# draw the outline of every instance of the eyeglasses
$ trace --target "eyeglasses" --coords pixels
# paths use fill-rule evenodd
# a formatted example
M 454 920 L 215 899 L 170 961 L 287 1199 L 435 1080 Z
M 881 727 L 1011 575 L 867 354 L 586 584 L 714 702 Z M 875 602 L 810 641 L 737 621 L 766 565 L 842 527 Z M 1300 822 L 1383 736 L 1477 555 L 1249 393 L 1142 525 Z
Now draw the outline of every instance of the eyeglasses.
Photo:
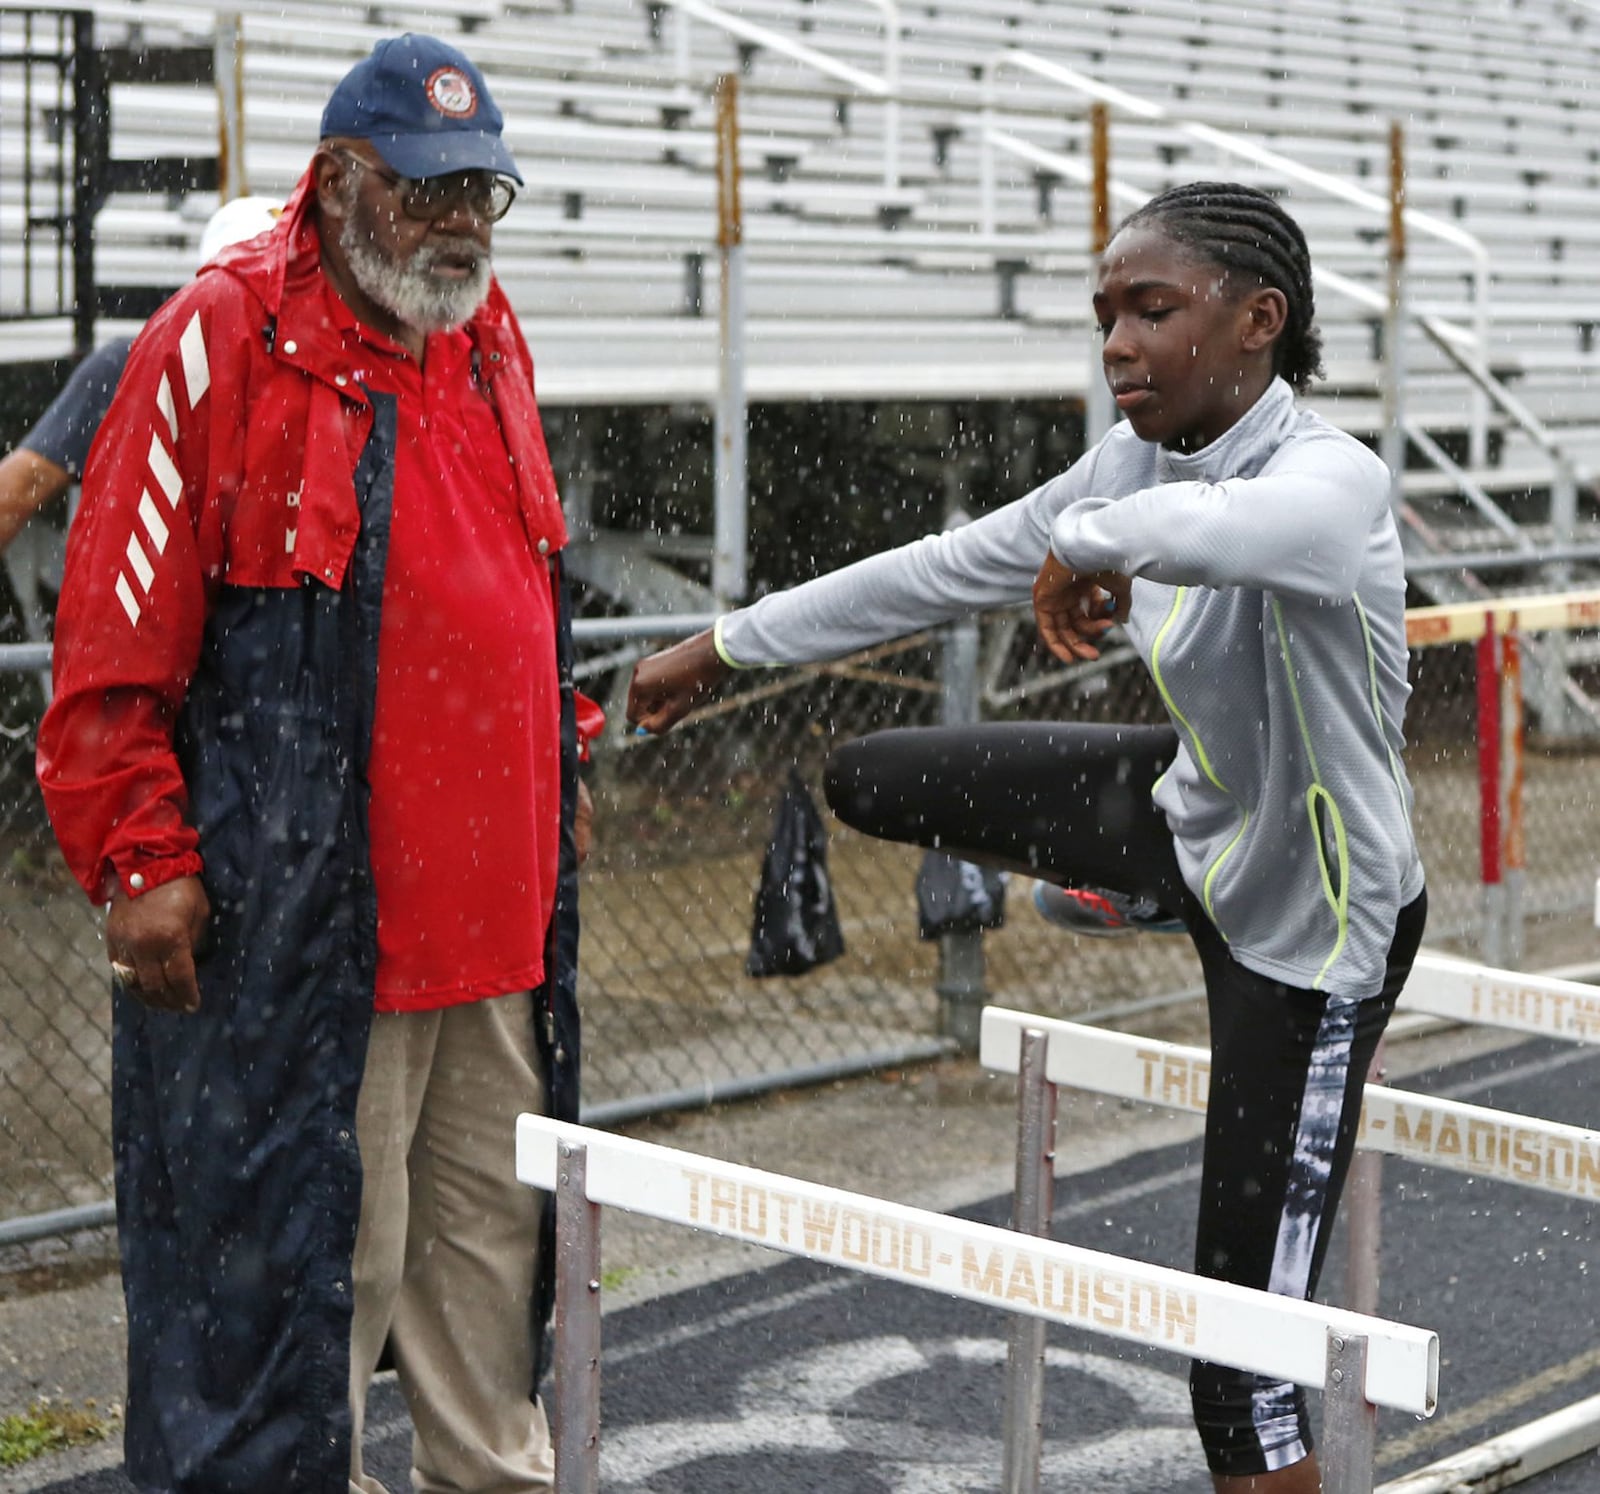
M 459 203 L 464 203 L 476 217 L 491 223 L 498 222 L 506 215 L 516 195 L 516 184 L 508 177 L 477 171 L 444 174 L 417 179 L 400 176 L 347 150 L 338 149 L 337 154 L 375 175 L 401 194 L 400 205 L 405 215 L 415 221 L 434 222 L 444 217 Z

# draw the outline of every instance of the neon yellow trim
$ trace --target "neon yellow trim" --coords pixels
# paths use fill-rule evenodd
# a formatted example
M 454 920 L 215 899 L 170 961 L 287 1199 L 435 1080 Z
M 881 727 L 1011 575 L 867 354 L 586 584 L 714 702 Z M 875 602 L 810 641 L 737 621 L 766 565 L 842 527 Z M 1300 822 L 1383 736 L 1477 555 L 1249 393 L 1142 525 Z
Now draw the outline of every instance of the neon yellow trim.
M 1317 848 L 1319 868 L 1325 897 L 1337 920 L 1337 935 L 1331 952 L 1323 964 L 1312 988 L 1320 990 L 1328 971 L 1341 953 L 1348 935 L 1348 848 L 1342 817 L 1335 800 L 1321 783 L 1314 747 L 1294 672 L 1290 647 L 1279 601 L 1274 597 L 1272 607 L 1285 673 L 1313 780 L 1307 792 L 1307 807 Z M 1340 865 L 1340 884 L 1336 894 L 1331 881 L 1316 806 L 1319 797 L 1325 801 L 1333 822 Z
M 716 652 L 723 663 L 729 668 L 735 670 L 740 670 L 750 667 L 742 664 L 731 656 L 725 645 L 723 637 L 723 627 L 727 614 L 717 617 L 713 630 L 713 641 Z
M 1242 840 L 1250 821 L 1250 813 L 1216 775 L 1203 744 L 1187 719 L 1178 707 L 1166 685 L 1161 673 L 1160 656 L 1164 640 L 1175 623 L 1188 587 L 1178 587 L 1169 613 L 1152 643 L 1149 669 L 1166 709 L 1193 745 L 1198 763 L 1207 778 L 1215 787 L 1235 800 L 1242 817 L 1237 833 L 1211 864 L 1202 883 L 1201 900 L 1213 924 L 1217 923 L 1213 907 L 1213 884 L 1227 859 Z
M 1319 869 L 1325 896 L 1337 916 L 1338 933 L 1332 950 L 1319 971 L 1312 989 L 1320 989 L 1322 982 L 1342 951 L 1348 937 L 1349 885 L 1349 857 L 1346 831 L 1336 801 L 1321 784 L 1312 784 L 1306 793 L 1307 808 L 1317 849 Z M 1339 878 L 1337 890 L 1333 886 L 1327 861 L 1325 844 L 1316 810 L 1319 801 L 1325 804 L 1333 826 L 1339 866 Z
M 1202 885 L 1202 902 L 1214 925 L 1217 923 L 1213 908 L 1213 884 L 1224 864 L 1242 839 L 1250 822 L 1250 812 L 1241 808 L 1242 819 L 1238 831 L 1235 836 L 1219 854 L 1208 870 Z M 1223 937 L 1225 942 L 1231 942 L 1224 932 Z
M 1160 664 L 1160 655 L 1165 639 L 1175 622 L 1188 587 L 1178 587 L 1169 613 L 1153 641 L 1151 650 L 1150 671 L 1169 714 L 1189 736 L 1194 745 L 1200 767 L 1212 785 L 1225 792 L 1229 792 L 1216 775 L 1204 748 L 1187 719 L 1178 708 L 1163 679 Z

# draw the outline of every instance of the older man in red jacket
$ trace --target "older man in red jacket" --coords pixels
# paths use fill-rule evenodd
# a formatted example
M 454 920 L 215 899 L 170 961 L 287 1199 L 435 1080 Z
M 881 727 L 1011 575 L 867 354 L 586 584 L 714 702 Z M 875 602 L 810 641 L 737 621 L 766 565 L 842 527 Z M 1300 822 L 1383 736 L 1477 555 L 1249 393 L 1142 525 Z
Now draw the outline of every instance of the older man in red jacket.
M 410 35 L 382 43 L 335 88 L 311 165 L 274 232 L 229 251 L 161 310 L 138 340 L 90 461 L 60 604 L 54 701 L 40 730 L 39 775 L 62 849 L 91 898 L 109 902 L 106 933 L 115 986 L 114 1117 L 119 1215 L 129 1316 L 128 1471 L 143 1490 L 377 1491 L 359 1460 L 364 1390 L 388 1338 L 416 1426 L 415 1489 L 514 1493 L 551 1485 L 549 1436 L 535 1400 L 544 1295 L 535 1262 L 541 1204 L 514 1180 L 512 1119 L 522 1109 L 576 1115 L 575 894 L 579 727 L 559 555 L 567 540 L 520 330 L 490 271 L 491 234 L 520 181 L 484 78 L 462 54 L 433 38 Z

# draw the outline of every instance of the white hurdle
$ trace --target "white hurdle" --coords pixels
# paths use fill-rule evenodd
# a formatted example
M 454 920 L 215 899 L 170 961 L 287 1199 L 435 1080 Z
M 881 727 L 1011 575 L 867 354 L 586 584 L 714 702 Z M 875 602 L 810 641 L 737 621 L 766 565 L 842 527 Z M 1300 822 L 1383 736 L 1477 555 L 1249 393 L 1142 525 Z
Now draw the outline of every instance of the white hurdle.
M 1207 1051 L 989 1006 L 982 1015 L 980 1059 L 987 1068 L 1018 1075 L 1017 1228 L 1043 1233 L 1048 1226 L 1054 1162 L 1056 1087 L 1062 1085 L 1193 1113 L 1205 1113 L 1212 1065 Z M 1356 1143 L 1375 1169 L 1382 1153 L 1566 1196 L 1600 1199 L 1600 1131 L 1367 1084 Z M 1600 989 L 1577 982 L 1487 967 L 1444 956 L 1420 955 L 1398 1005 L 1417 1014 L 1600 1045 Z M 1600 1445 L 1600 1397 L 1594 1397 L 1386 1486 L 1380 1494 L 1443 1494 L 1494 1474 L 1499 1489 Z M 1376 1173 L 1364 1199 L 1351 1172 L 1351 1253 L 1371 1280 L 1351 1280 L 1361 1307 L 1376 1307 L 1377 1231 Z M 1025 1398 L 1041 1370 L 1032 1346 L 1014 1335 L 1007 1380 L 1007 1404 Z M 1037 1453 L 1032 1464 L 1005 1486 L 1006 1494 L 1030 1494 L 1037 1486 Z
M 1465 1023 L 1487 1025 L 1590 1045 L 1600 1045 L 1600 988 L 1575 981 L 1489 967 L 1446 956 L 1422 954 L 1417 959 L 1398 1003 L 1400 1009 Z
M 554 1432 L 557 1494 L 598 1494 L 599 1480 L 600 1309 L 599 1209 L 608 1206 L 984 1304 L 1043 1323 L 1054 1322 L 1323 1389 L 1326 1407 L 1325 1494 L 1371 1494 L 1377 1406 L 1431 1416 L 1436 1404 L 1439 1340 L 1430 1331 L 1228 1284 L 874 1198 L 536 1116 L 522 1115 L 517 1124 L 518 1180 L 556 1193 L 557 1220 Z
M 1453 1170 L 1574 1197 L 1600 1199 L 1600 1131 L 1368 1083 L 1358 1134 L 1357 1147 Z M 1020 1073 L 1024 1035 L 1036 1031 L 1048 1039 L 1047 1082 L 1195 1113 L 1206 1112 L 1212 1064 L 1210 1051 L 991 1007 L 982 1013 L 981 1063 L 997 1072 Z
M 1397 1007 L 1417 1019 L 1431 1017 L 1589 1044 L 1600 1043 L 1600 989 L 1571 980 L 1491 967 L 1446 955 L 1419 954 Z M 1347 1268 L 1347 1305 L 1360 1311 L 1377 1311 L 1380 1266 L 1382 1153 L 1368 1150 L 1357 1154 L 1347 1183 L 1345 1211 L 1351 1240 Z M 1384 1045 L 1380 1043 L 1369 1078 L 1377 1083 L 1383 1079 Z

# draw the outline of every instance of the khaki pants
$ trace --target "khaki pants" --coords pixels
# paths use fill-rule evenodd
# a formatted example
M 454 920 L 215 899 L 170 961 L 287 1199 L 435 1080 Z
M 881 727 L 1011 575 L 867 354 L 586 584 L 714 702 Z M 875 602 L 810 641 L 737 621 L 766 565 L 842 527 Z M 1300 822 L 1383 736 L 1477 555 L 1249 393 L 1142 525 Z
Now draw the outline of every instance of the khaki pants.
M 375 1014 L 359 1101 L 357 1125 L 364 1183 L 353 1270 L 355 1293 L 351 1354 L 352 1494 L 385 1494 L 381 1484 L 361 1471 L 361 1442 L 366 1392 L 386 1338 L 392 1336 L 398 1373 L 415 1430 L 412 1477 L 415 1494 L 519 1494 L 553 1487 L 554 1459 L 543 1410 L 528 1399 L 532 1358 L 530 1311 L 541 1196 L 515 1179 L 514 1121 L 519 1112 L 543 1110 L 543 1088 L 535 1066 L 528 992 L 433 1011 Z

